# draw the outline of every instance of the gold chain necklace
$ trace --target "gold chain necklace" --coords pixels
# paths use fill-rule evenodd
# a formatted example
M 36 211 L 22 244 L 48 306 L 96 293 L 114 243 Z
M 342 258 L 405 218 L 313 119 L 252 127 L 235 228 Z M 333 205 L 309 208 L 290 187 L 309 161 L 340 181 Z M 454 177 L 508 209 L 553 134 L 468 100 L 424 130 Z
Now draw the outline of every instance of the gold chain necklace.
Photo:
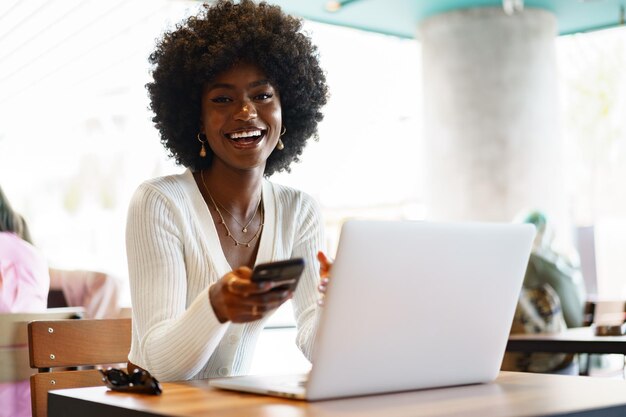
M 253 217 L 248 224 L 249 225 L 255 216 L 258 209 L 260 205 L 261 208 L 260 213 L 261 217 L 261 221 L 259 227 L 257 231 L 251 239 L 246 242 L 241 242 L 236 239 L 232 234 L 225 221 L 224 218 L 206 184 L 204 178 L 202 171 L 200 174 L 202 183 L 206 192 L 209 196 L 212 203 L 220 219 L 221 224 L 223 225 L 229 238 L 235 242 L 235 246 L 240 246 L 251 247 L 251 242 L 258 238 L 260 235 L 264 225 L 264 209 L 261 203 L 262 201 L 262 195 Z
M 224 211 L 226 211 L 237 224 L 242 227 L 241 231 L 244 233 L 247 233 L 248 229 L 247 229 L 256 216 L 257 213 L 261 204 L 260 204 L 262 199 L 262 195 L 261 195 L 257 204 L 255 211 L 249 221 L 244 225 L 240 223 L 237 219 L 224 205 L 217 201 L 217 205 L 221 206 Z M 215 204 L 216 200 L 215 202 L 212 198 L 212 200 L 215 206 Z M 210 192 L 209 195 L 211 196 Z

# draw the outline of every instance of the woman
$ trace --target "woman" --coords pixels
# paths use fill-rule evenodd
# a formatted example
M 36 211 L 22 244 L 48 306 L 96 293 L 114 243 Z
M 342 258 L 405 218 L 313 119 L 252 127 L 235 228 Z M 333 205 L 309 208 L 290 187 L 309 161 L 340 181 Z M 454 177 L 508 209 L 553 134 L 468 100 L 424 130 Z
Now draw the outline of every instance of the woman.
M 23 218 L 13 210 L 6 196 L 0 187 L 0 312 L 34 312 L 46 309 L 50 281 L 46 259 L 32 244 L 27 225 Z
M 31 243 L 31 239 L 26 223 L 22 217 L 14 211 L 4 193 L 0 187 L 0 313 L 36 312 L 45 310 L 47 306 L 47 300 L 50 281 L 46 259 Z M 0 417 L 31 417 L 30 387 L 29 380 L 0 383 Z
M 537 231 L 528 263 L 520 296 L 510 333 L 557 333 L 569 328 L 582 327 L 583 323 L 585 292 L 581 272 L 565 256 L 556 252 L 553 247 L 553 228 L 544 212 L 533 210 L 520 216 L 518 221 L 533 224 Z M 551 353 L 517 353 L 507 352 L 502 365 L 502 370 L 548 373 L 578 374 L 579 370 L 573 354 Z
M 301 31 L 301 21 L 282 13 L 278 7 L 246 0 L 236 3 L 223 0 L 210 6 L 164 35 L 149 59 L 154 66 L 153 81 L 147 85 L 162 143 L 179 164 L 188 168 L 184 174 L 154 179 L 141 184 L 131 201 L 127 227 L 127 247 L 133 311 L 133 337 L 129 361 L 163 380 L 198 379 L 247 373 L 255 344 L 268 316 L 285 301 L 292 298 L 298 330 L 297 345 L 309 359 L 319 312 L 317 286 L 319 280 L 317 254 L 324 242 L 319 210 L 314 200 L 304 193 L 269 182 L 263 178 L 287 169 L 301 154 L 308 139 L 315 135 L 327 97 L 326 79 L 319 65 L 316 48 Z M 306 267 L 296 291 L 275 289 L 271 283 L 257 284 L 250 281 L 251 269 L 255 264 L 297 257 L 305 258 Z

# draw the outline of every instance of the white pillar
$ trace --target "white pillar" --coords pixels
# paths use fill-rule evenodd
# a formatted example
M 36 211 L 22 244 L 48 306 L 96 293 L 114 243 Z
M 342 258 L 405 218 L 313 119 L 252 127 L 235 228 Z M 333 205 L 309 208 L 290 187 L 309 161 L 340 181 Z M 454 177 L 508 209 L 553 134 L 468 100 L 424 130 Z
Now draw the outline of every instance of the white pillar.
M 560 136 L 555 51 L 556 19 L 550 12 L 538 9 L 527 9 L 509 16 L 500 8 L 476 8 L 456 11 L 430 17 L 420 24 L 418 36 L 422 43 L 424 91 L 426 160 L 429 218 L 436 220 L 466 220 L 509 221 L 523 209 L 542 209 L 556 223 L 564 224 L 567 216 L 565 194 L 562 184 L 561 141 Z

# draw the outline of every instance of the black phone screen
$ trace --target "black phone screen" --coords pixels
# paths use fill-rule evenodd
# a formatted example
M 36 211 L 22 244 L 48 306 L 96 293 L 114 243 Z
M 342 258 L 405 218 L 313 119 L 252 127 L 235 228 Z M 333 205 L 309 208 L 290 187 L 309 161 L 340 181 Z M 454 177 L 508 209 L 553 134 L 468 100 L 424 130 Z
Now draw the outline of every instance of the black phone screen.
M 251 280 L 255 282 L 272 281 L 279 282 L 283 282 L 286 284 L 276 288 L 290 287 L 293 290 L 296 286 L 299 279 L 304 269 L 304 260 L 301 258 L 296 258 L 288 260 L 261 264 L 255 266 L 253 271 Z

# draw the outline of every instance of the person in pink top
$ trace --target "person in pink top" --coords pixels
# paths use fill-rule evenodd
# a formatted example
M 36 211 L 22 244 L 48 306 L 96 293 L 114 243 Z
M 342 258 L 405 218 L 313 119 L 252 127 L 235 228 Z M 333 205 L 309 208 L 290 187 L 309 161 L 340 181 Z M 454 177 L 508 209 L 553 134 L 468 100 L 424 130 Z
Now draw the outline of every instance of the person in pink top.
M 47 263 L 42 253 L 32 245 L 27 226 L 22 217 L 13 210 L 6 197 L 0 187 L 0 313 L 29 312 L 42 311 L 46 309 L 50 280 Z M 30 388 L 29 380 L 13 382 L 0 383 L 0 417 L 24 417 L 31 416 Z

